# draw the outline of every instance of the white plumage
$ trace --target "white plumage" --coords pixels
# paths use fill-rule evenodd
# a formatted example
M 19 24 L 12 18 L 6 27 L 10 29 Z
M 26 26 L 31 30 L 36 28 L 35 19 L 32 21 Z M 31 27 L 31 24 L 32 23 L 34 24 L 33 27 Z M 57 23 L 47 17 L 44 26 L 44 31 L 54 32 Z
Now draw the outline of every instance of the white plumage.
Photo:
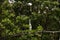
M 32 6 L 32 3 L 28 3 L 29 6 Z
M 29 19 L 29 30 L 32 30 L 31 19 Z
M 8 0 L 9 3 L 12 4 L 10 3 L 15 3 L 15 0 Z

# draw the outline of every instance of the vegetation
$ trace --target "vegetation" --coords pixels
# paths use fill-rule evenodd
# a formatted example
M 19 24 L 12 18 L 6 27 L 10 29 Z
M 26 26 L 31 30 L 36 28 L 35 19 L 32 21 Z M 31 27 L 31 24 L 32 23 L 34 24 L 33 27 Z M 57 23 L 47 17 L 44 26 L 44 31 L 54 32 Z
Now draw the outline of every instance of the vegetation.
M 9 40 L 53 40 L 55 37 L 56 39 L 55 40 L 58 40 L 58 33 L 54 34 L 55 35 L 48 33 L 43 33 L 43 35 L 42 39 L 41 39 L 42 33 L 38 32 L 39 31 L 45 31 L 43 30 L 50 31 L 60 31 L 60 13 L 59 2 L 58 4 L 57 0 L 15 0 L 15 2 L 14 3 L 10 3 L 8 0 L 1 0 L 0 3 L 0 37 L 4 37 L 6 36 L 8 37 L 4 39 Z M 29 28 L 32 27 L 31 29 Z M 0 39 L 2 40 L 3 38 Z M 16 35 L 17 33 L 17 37 Z

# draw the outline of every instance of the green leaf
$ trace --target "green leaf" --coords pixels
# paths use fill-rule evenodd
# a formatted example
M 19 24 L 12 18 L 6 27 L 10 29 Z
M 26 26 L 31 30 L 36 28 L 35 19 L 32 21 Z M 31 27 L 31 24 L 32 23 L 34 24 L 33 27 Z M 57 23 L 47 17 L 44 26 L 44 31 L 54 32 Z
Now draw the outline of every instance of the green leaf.
M 43 28 L 40 24 L 37 28 L 37 30 L 38 30 L 42 31 L 43 29 Z

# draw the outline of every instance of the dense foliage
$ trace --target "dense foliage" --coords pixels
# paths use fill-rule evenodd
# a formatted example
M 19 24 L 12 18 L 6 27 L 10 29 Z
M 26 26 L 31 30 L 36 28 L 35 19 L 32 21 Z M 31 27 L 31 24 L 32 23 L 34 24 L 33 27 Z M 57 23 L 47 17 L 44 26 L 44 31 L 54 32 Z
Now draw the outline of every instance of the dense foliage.
M 34 32 L 46 30 L 51 31 L 57 31 L 55 30 L 60 31 L 60 13 L 59 2 L 58 4 L 57 0 L 14 0 L 17 1 L 13 3 L 9 3 L 8 0 L 6 0 L 2 1 L 4 0 L 0 1 L 0 36 L 3 37 L 5 36 L 17 34 L 21 32 L 21 36 L 22 34 L 21 38 L 20 35 L 17 37 L 9 37 L 5 40 L 41 40 L 41 34 L 42 33 L 36 33 Z M 53 40 L 53 38 L 49 38 L 53 35 L 48 33 L 45 34 L 44 32 L 43 37 L 43 39 L 42 40 L 51 40 L 52 39 Z M 29 30 L 30 25 L 29 24 L 29 19 L 32 21 L 30 21 L 32 26 L 32 30 Z M 31 7 L 29 4 L 28 6 L 28 3 L 32 3 Z M 59 38 L 57 36 L 57 35 L 55 37 Z M 23 32 L 25 33 L 22 33 Z

